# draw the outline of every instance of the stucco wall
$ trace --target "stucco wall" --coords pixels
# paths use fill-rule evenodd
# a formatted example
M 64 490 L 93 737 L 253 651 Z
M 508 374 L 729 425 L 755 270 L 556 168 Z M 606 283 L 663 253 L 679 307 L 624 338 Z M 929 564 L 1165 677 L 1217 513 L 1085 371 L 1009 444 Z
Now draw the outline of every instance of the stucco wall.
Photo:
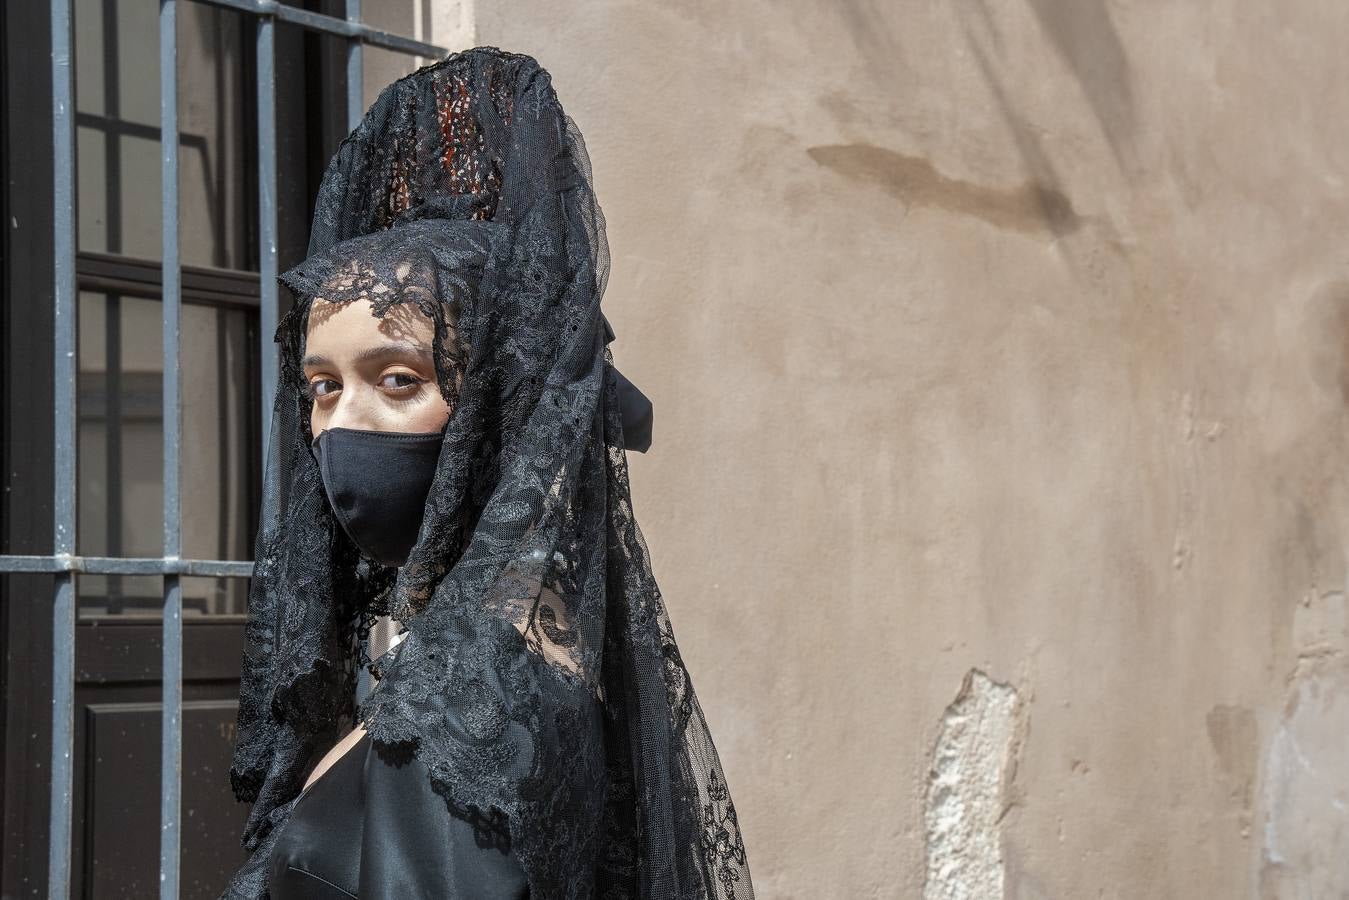
M 639 3 L 500 0 L 452 6 L 459 34 L 538 57 L 588 140 L 614 261 L 606 299 L 618 364 L 655 402 L 654 447 L 631 458 L 637 516 L 730 780 L 761 898 L 1057 898 L 1330 897 L 1349 893 L 1349 671 L 1346 667 L 1346 401 L 1349 397 L 1349 54 L 1349 6 L 1330 0 L 1164 4 L 1063 0 L 946 3 L 774 0 Z

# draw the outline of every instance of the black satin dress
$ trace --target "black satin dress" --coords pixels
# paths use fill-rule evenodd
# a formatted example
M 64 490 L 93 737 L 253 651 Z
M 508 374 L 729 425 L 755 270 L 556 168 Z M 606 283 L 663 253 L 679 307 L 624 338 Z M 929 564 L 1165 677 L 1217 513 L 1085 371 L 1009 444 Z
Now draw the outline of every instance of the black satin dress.
M 372 739 L 365 734 L 300 795 L 270 854 L 269 889 L 273 900 L 433 900 L 524 900 L 530 896 L 524 873 L 511 852 L 505 829 L 468 809 L 456 809 L 432 789 L 425 766 L 417 759 L 399 763 L 387 762 L 373 747 Z

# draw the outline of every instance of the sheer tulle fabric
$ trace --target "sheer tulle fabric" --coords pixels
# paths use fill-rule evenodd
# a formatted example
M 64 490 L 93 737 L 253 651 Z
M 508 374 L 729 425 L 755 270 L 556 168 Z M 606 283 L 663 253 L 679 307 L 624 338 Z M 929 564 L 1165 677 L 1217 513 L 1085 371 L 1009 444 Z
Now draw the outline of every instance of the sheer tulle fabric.
M 242 841 L 252 854 L 223 895 L 234 900 L 267 897 L 265 861 L 313 763 L 357 720 L 386 751 L 414 754 L 426 767 L 435 791 L 507 832 L 534 898 L 752 898 L 753 891 L 735 808 L 652 571 L 631 502 L 615 369 L 600 305 L 610 261 L 582 136 L 556 99 L 548 74 L 530 57 L 481 46 L 449 57 L 389 85 L 335 154 L 318 194 L 308 259 L 281 276 L 296 301 L 277 329 L 282 369 L 273 414 L 250 601 L 232 782 L 237 797 L 254 804 Z M 433 320 L 439 387 L 452 408 L 418 539 L 404 567 L 390 570 L 360 556 L 332 518 L 309 445 L 310 427 L 299 362 L 312 301 L 371 300 L 374 314 L 394 323 L 413 306 Z M 397 652 L 371 661 L 359 644 L 378 614 L 394 615 L 409 631 Z M 353 704 L 356 672 L 368 664 L 382 676 L 361 706 Z

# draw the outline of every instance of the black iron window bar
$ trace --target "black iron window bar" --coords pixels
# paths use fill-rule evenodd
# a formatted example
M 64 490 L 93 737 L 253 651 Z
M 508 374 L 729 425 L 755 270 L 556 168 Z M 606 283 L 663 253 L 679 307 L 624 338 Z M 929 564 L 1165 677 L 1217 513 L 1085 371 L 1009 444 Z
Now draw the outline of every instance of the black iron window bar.
M 268 0 L 187 0 L 253 15 L 256 45 L 259 260 L 256 301 L 239 288 L 244 273 L 214 273 L 181 266 L 179 247 L 176 0 L 159 0 L 159 27 L 163 245 L 161 281 L 163 358 L 164 553 L 161 558 L 79 556 L 75 545 L 77 421 L 76 284 L 118 286 L 137 281 L 137 266 L 104 254 L 77 253 L 75 210 L 75 115 L 72 0 L 51 0 L 54 193 L 54 519 L 53 552 L 48 555 L 0 555 L 0 573 L 49 573 L 54 576 L 52 734 L 50 804 L 49 897 L 70 897 L 73 783 L 76 574 L 163 576 L 160 900 L 177 900 L 179 891 L 182 742 L 182 576 L 250 577 L 251 561 L 182 559 L 180 533 L 180 311 L 184 289 L 211 295 L 219 303 L 258 306 L 261 326 L 261 434 L 266 441 L 279 366 L 269 327 L 277 321 L 277 174 L 274 33 L 280 21 L 346 39 L 346 121 L 354 128 L 363 114 L 362 48 L 369 45 L 411 55 L 438 58 L 448 52 L 444 48 L 368 27 L 360 22 L 360 0 L 345 0 L 345 19 L 323 15 Z

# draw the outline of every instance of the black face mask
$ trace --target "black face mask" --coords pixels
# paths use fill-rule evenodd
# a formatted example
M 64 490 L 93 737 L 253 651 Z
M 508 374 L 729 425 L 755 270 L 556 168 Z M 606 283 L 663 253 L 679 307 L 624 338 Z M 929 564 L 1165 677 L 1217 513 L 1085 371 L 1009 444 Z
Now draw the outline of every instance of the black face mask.
M 325 429 L 312 443 L 324 487 L 337 520 L 357 547 L 367 556 L 384 565 L 394 567 L 403 565 L 416 541 L 445 430 L 429 433 L 381 432 L 338 427 Z

